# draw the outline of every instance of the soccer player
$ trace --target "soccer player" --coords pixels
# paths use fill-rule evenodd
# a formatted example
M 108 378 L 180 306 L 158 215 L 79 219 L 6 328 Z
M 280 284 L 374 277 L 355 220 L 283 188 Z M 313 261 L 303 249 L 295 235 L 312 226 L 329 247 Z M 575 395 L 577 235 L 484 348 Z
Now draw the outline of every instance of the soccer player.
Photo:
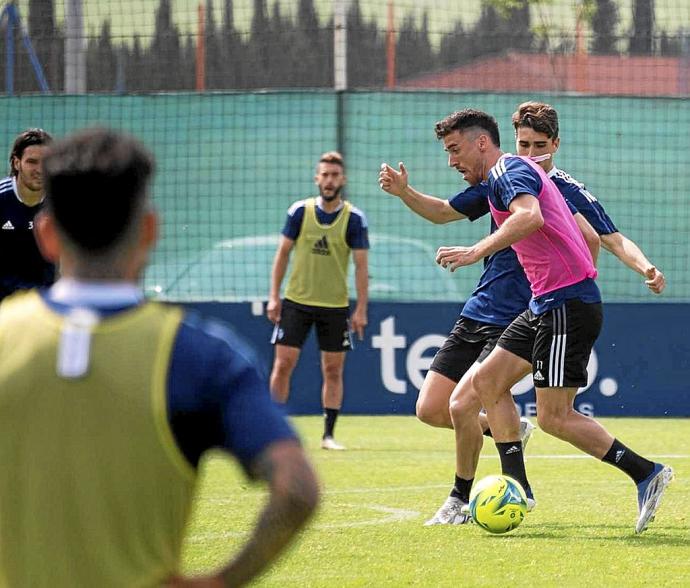
M 320 447 L 330 450 L 342 450 L 346 448 L 334 440 L 334 429 L 343 399 L 343 372 L 346 352 L 352 348 L 351 329 L 362 339 L 367 322 L 368 284 L 368 238 L 367 221 L 364 213 L 341 196 L 346 180 L 343 157 L 337 152 L 326 152 L 319 158 L 314 179 L 321 195 L 293 203 L 289 209 L 272 267 L 271 286 L 266 315 L 275 325 L 272 342 L 275 346 L 275 357 L 269 384 L 274 398 L 280 404 L 288 401 L 291 375 L 298 361 L 301 348 L 311 328 L 315 325 L 321 354 L 322 386 L 322 403 L 324 411 L 324 430 Z M 357 298 L 355 309 L 349 319 L 347 278 L 350 252 L 354 261 Z M 294 263 L 283 301 L 280 297 L 280 288 L 287 269 L 289 257 L 294 248 Z
M 562 196 L 541 167 L 528 158 L 503 154 L 500 149 L 496 121 L 486 113 L 470 108 L 450 115 L 436 125 L 436 133 L 449 155 L 449 161 L 472 186 L 487 180 L 492 217 L 500 228 L 471 247 L 440 247 L 437 253 L 437 263 L 453 271 L 508 246 L 513 247 L 529 281 L 533 296 L 527 309 L 504 332 L 494 349 L 465 384 L 478 394 L 485 409 L 501 460 L 503 472 L 519 481 L 530 496 L 531 489 L 527 479 L 519 436 L 519 422 L 509 388 L 531 371 L 536 389 L 538 421 L 542 430 L 627 473 L 637 486 L 639 515 L 634 531 L 642 533 L 653 518 L 663 492 L 674 476 L 671 467 L 645 459 L 611 436 L 597 421 L 574 410 L 573 403 L 578 387 L 587 384 L 586 365 L 593 345 L 600 331 L 602 319 L 601 298 L 595 282 L 596 272 L 590 253 Z
M 227 327 L 198 318 L 177 307 L 145 301 L 137 283 L 157 234 L 157 219 L 147 192 L 154 160 L 136 140 L 109 130 L 85 130 L 53 145 L 43 160 L 47 205 L 37 220 L 37 236 L 44 255 L 61 264 L 61 278 L 48 290 L 17 293 L 0 304 L 0 464 L 3 474 L 0 484 L 0 577 L 10 586 L 206 586 L 243 585 L 266 568 L 292 539 L 312 513 L 318 501 L 317 482 L 292 429 L 272 401 L 252 350 Z M 192 504 L 198 465 L 205 451 L 218 447 L 239 459 L 248 476 L 268 482 L 269 496 L 251 533 L 233 559 L 221 571 L 204 578 L 180 578 L 180 548 Z M 89 210 L 98 210 L 99 222 L 94 224 Z
M 42 129 L 32 128 L 24 131 L 15 138 L 9 158 L 11 172 L 9 176 L 0 181 L 0 249 L 3 253 L 0 257 L 0 300 L 17 290 L 52 284 L 55 278 L 55 266 L 40 255 L 34 236 L 34 220 L 36 215 L 42 208 L 44 196 L 41 164 L 44 152 L 52 140 L 51 136 Z
M 517 155 L 540 158 L 539 164 L 558 188 L 565 198 L 583 214 L 600 236 L 602 246 L 617 257 L 628 267 L 645 277 L 645 283 L 653 293 L 660 294 L 665 286 L 665 275 L 649 261 L 637 244 L 621 233 L 616 227 L 600 203 L 584 186 L 554 164 L 554 157 L 560 145 L 558 114 L 554 108 L 546 103 L 531 101 L 520 104 L 512 119 L 516 135 Z
M 583 184 L 579 183 L 566 173 L 554 166 L 553 157 L 559 146 L 557 113 L 550 105 L 537 102 L 527 102 L 520 105 L 512 118 L 516 134 L 517 154 L 534 158 L 555 184 L 565 199 L 582 214 L 600 237 L 606 248 L 613 252 L 627 265 L 647 278 L 646 283 L 652 292 L 659 293 L 663 290 L 665 283 L 664 275 L 650 263 L 636 244 L 619 232 L 601 204 L 586 189 Z M 474 428 L 474 415 L 481 404 L 476 395 L 471 393 L 471 387 L 456 387 L 455 393 L 451 396 L 450 403 L 453 407 L 453 419 L 460 424 L 457 429 L 459 437 L 466 437 L 463 431 Z M 468 443 L 466 439 L 458 439 L 456 452 L 461 456 L 462 447 L 466 455 Z M 480 185 L 483 195 L 488 195 L 488 186 L 483 181 Z M 477 453 L 469 463 L 476 468 Z M 474 471 L 472 466 L 464 469 L 467 476 Z M 524 430 L 524 423 L 521 421 L 521 438 Z M 483 421 L 486 417 L 482 414 L 482 426 L 486 429 Z M 458 468 L 462 467 L 462 461 L 458 461 Z
M 531 296 L 529 284 L 513 250 L 506 248 L 484 258 L 484 270 L 477 286 L 463 307 L 459 318 L 448 337 L 435 356 L 420 391 L 416 406 L 417 417 L 423 422 L 436 427 L 453 428 L 449 406 L 452 393 L 461 379 L 468 378 L 472 371 L 492 350 L 503 331 L 527 306 Z M 379 175 L 379 185 L 385 191 L 400 198 L 411 210 L 427 220 L 439 224 L 468 218 L 473 221 L 488 213 L 488 185 L 484 182 L 467 189 L 446 200 L 419 192 L 409 185 L 409 174 L 401 162 L 398 171 L 383 163 Z M 465 524 L 470 518 L 460 510 L 467 504 L 482 445 L 482 434 L 491 435 L 485 413 L 479 413 L 481 405 L 475 394 L 473 398 L 454 400 L 462 403 L 463 417 L 474 422 L 474 427 L 464 427 L 456 432 L 456 472 L 450 494 L 432 518 L 427 521 L 427 525 L 450 524 Z M 596 256 L 599 239 L 582 215 L 575 215 Z M 520 436 L 524 447 L 527 443 L 534 427 L 527 418 L 520 418 Z M 497 230 L 496 224 L 492 222 L 491 231 Z
M 530 297 L 529 284 L 512 248 L 505 248 L 484 259 L 484 270 L 475 289 L 463 306 L 459 317 L 447 338 L 436 354 L 423 382 L 416 405 L 416 414 L 421 421 L 431 426 L 453 429 L 449 408 L 451 394 L 460 380 L 469 376 L 471 370 L 489 354 L 506 326 L 527 307 Z M 401 199 L 411 210 L 427 220 L 439 224 L 463 219 L 476 220 L 488 212 L 486 183 L 471 187 L 446 200 L 419 192 L 410 185 L 407 169 L 401 162 L 397 171 L 386 164 L 381 165 L 379 184 L 383 190 Z M 426 525 L 463 524 L 469 521 L 469 516 L 461 512 L 462 505 L 467 505 L 482 441 L 481 433 L 469 436 L 465 429 L 465 437 L 456 439 L 457 464 L 454 481 L 449 496 Z M 525 445 L 534 427 L 526 418 L 521 420 L 521 437 Z M 478 408 L 473 414 L 474 419 L 480 418 L 478 426 L 486 435 L 489 429 L 485 414 L 478 415 Z

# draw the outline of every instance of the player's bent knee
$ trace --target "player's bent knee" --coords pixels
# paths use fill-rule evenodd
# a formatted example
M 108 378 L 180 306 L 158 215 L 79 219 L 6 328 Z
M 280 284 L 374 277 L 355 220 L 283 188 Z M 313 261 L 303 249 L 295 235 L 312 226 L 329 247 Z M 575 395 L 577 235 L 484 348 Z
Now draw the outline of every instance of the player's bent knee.
M 546 413 L 542 414 L 538 414 L 536 419 L 541 430 L 548 434 L 558 438 L 562 437 L 565 429 L 564 423 L 564 418 L 553 414 Z
M 426 406 L 421 402 L 417 401 L 415 408 L 415 412 L 417 419 L 426 424 L 430 424 L 429 421 L 431 415 L 427 410 Z
M 453 397 L 449 404 L 451 416 L 454 423 L 458 423 L 470 421 L 474 422 L 478 419 L 479 410 L 473 402 L 468 402 L 468 399 L 464 397 Z
M 447 406 L 442 408 L 425 402 L 417 401 L 415 409 L 417 418 L 422 422 L 428 425 L 438 427 L 447 427 L 450 423 L 450 419 Z M 445 408 L 445 415 L 443 411 Z

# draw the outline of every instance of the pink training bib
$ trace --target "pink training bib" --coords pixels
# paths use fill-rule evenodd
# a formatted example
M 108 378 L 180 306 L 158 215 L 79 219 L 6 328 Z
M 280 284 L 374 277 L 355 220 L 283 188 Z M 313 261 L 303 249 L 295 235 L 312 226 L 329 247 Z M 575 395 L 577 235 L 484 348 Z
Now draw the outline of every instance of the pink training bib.
M 533 296 L 537 297 L 553 291 L 598 276 L 590 252 L 582 234 L 572 214 L 559 190 L 546 174 L 541 167 L 525 157 L 503 155 L 489 172 L 494 181 L 506 172 L 505 159 L 509 157 L 516 157 L 523 161 L 538 173 L 543 184 L 538 198 L 544 223 L 539 230 L 512 245 L 530 283 Z M 499 228 L 512 213 L 496 209 L 489 198 L 492 215 Z

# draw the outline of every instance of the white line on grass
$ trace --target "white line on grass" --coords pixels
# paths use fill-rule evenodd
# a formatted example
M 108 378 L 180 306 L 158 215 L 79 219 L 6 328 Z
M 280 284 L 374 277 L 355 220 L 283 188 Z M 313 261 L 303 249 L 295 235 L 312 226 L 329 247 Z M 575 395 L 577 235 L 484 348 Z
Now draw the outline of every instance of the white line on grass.
M 340 505 L 359 509 L 364 508 L 370 509 L 378 512 L 387 513 L 387 516 L 379 518 L 360 521 L 329 524 L 316 524 L 312 528 L 321 529 L 345 528 L 384 524 L 395 522 L 399 522 L 416 518 L 422 514 L 417 511 L 408 510 L 378 505 L 372 505 L 350 504 L 345 503 Z
M 311 525 L 309 528 L 319 530 L 360 527 L 365 526 L 380 525 L 414 519 L 420 516 L 421 512 L 415 511 L 372 504 L 373 505 L 349 504 L 340 504 L 340 506 L 369 509 L 378 512 L 385 513 L 386 516 L 360 521 Z M 246 536 L 248 532 L 226 531 L 224 532 L 213 532 L 190 536 L 187 540 L 192 543 L 199 543 L 214 540 L 229 538 L 237 538 Z

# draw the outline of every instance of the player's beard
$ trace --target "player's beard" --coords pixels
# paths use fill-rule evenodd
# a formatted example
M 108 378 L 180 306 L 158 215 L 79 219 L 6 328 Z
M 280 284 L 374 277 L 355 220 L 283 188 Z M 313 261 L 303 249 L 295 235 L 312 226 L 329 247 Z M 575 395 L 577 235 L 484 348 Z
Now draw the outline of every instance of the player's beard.
M 335 190 L 331 196 L 326 196 L 323 191 L 320 187 L 319 189 L 320 195 L 323 200 L 330 203 L 331 202 L 340 196 L 343 186 L 340 186 Z

